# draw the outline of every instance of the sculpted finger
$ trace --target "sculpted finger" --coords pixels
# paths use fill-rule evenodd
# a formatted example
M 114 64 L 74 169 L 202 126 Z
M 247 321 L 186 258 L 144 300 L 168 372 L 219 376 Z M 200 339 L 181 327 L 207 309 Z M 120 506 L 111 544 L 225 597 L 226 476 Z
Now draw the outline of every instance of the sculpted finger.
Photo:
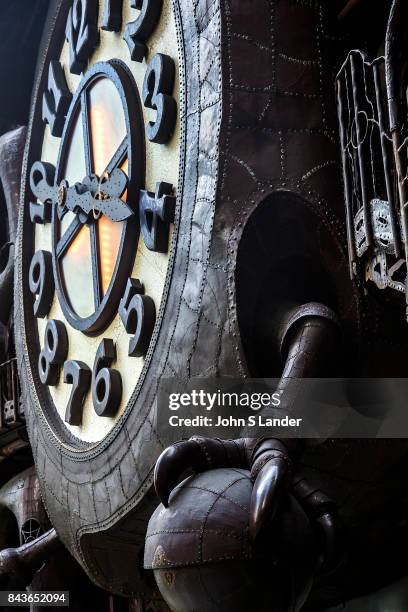
M 173 489 L 180 481 L 182 476 L 189 470 L 195 472 L 199 472 L 203 471 L 208 467 L 199 444 L 193 440 L 184 440 L 172 445 L 163 451 L 157 460 L 154 473 L 154 484 L 157 495 L 164 506 L 167 508 L 170 494 Z
M 287 493 L 288 484 L 290 476 L 290 463 L 286 457 L 279 453 L 272 455 L 259 471 L 255 481 L 251 497 L 249 527 L 249 531 L 251 540 L 255 541 L 263 527 L 274 518 L 283 498 Z

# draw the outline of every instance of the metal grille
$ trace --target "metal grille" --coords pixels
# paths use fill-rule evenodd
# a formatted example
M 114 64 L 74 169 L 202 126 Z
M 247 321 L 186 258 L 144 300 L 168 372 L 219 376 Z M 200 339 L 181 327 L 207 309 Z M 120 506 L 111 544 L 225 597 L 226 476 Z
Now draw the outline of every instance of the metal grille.
M 365 281 L 372 281 L 381 289 L 391 289 L 400 293 L 405 293 L 406 265 L 400 223 L 397 183 L 392 138 L 390 133 L 385 91 L 385 57 L 380 57 L 371 62 L 363 52 L 356 50 L 350 52 L 337 77 L 336 84 L 342 155 L 347 224 L 348 242 L 351 275 L 355 274 Z
M 14 358 L 0 364 L 0 433 L 23 424 L 24 422 L 24 413 L 19 382 L 16 359 Z

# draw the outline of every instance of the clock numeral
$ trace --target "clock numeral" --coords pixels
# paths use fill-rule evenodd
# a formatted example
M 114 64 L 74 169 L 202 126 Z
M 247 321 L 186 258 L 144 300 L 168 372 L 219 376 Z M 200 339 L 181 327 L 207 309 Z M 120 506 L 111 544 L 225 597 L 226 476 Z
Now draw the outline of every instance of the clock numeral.
M 116 370 L 109 368 L 116 359 L 116 348 L 114 342 L 110 339 L 103 339 L 98 347 L 94 363 L 92 375 L 92 392 L 93 404 L 95 411 L 98 416 L 109 417 L 115 415 L 119 407 L 122 395 L 122 383 L 120 373 Z
M 64 365 L 64 383 L 72 385 L 72 389 L 65 413 L 65 421 L 71 425 L 79 426 L 82 422 L 83 406 L 84 401 L 91 384 L 92 374 L 90 369 L 84 362 L 75 360 L 67 360 Z
M 34 255 L 31 262 L 29 272 L 29 287 L 33 296 L 37 296 L 34 302 L 33 307 L 34 317 L 44 318 L 49 313 L 54 293 L 54 280 L 52 268 L 52 256 L 50 252 L 42 250 L 38 250 Z
M 29 207 L 30 220 L 34 223 L 44 224 L 51 222 L 52 208 L 52 203 L 55 193 L 54 181 L 55 173 L 55 168 L 51 163 L 37 161 L 33 163 L 30 173 L 30 185 L 31 191 L 34 197 L 40 200 L 38 203 L 30 202 Z
M 101 27 L 103 30 L 117 32 L 121 31 L 122 21 L 122 16 L 123 0 L 105 0 L 103 17 Z
M 60 367 L 64 362 L 67 356 L 68 350 L 68 335 L 64 323 L 57 320 L 49 320 L 46 326 L 44 336 L 44 347 L 40 353 L 38 363 L 38 368 L 40 380 L 44 384 L 55 386 L 57 384 L 60 372 Z
M 148 349 L 154 327 L 156 316 L 154 301 L 150 296 L 143 295 L 144 291 L 143 286 L 138 279 L 129 278 L 127 283 L 126 290 L 124 295 L 120 302 L 119 309 L 119 315 L 127 332 L 133 335 L 129 342 L 128 355 L 134 357 L 141 357 L 145 355 Z
M 30 202 L 29 209 L 30 219 L 32 223 L 36 223 L 43 224 L 50 223 L 52 214 L 52 207 L 51 202 L 48 201 L 44 203 L 38 203 Z
M 65 118 L 72 99 L 72 95 L 67 85 L 63 68 L 59 61 L 51 61 L 49 65 L 47 91 L 44 92 L 42 102 L 42 120 L 48 124 L 52 135 L 56 137 L 61 137 L 63 130 Z
M 98 0 L 75 0 L 69 12 L 66 26 L 65 35 L 69 45 L 70 59 L 70 71 L 75 74 L 81 74 L 87 66 L 88 60 L 91 54 L 99 42 L 99 34 L 97 25 L 98 17 Z
M 156 109 L 157 113 L 156 122 L 149 121 L 146 127 L 146 132 L 149 140 L 156 143 L 163 144 L 168 142 L 174 130 L 177 112 L 177 106 L 175 101 L 171 95 L 174 87 L 175 69 L 174 61 L 169 56 L 158 53 L 154 57 L 150 63 L 146 72 L 143 85 L 143 98 L 144 106 L 148 108 Z
M 141 63 L 147 54 L 147 47 L 146 42 L 154 30 L 159 20 L 162 8 L 162 0 L 131 0 L 130 5 L 133 8 L 139 9 L 140 13 L 138 17 L 135 21 L 130 22 L 126 25 L 123 37 L 129 49 L 131 59 Z
M 169 226 L 174 220 L 176 198 L 173 194 L 173 185 L 163 182 L 156 183 L 156 189 L 155 194 L 144 190 L 140 190 L 139 208 L 141 232 L 146 246 L 149 250 L 166 253 L 168 249 Z

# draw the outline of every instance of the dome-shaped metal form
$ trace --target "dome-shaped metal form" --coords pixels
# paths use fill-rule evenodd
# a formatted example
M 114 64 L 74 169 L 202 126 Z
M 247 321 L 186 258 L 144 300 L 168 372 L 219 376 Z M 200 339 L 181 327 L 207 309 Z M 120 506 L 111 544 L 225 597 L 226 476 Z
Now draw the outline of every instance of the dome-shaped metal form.
M 239 469 L 217 469 L 188 478 L 172 492 L 168 509 L 160 504 L 150 519 L 147 533 L 144 562 L 146 568 L 153 569 L 161 593 L 171 609 L 181 611 L 193 610 L 198 611 L 217 610 L 238 612 L 242 610 L 299 610 L 310 590 L 315 557 L 311 527 L 308 518 L 294 498 L 289 495 L 277 518 L 260 536 L 254 544 L 250 542 L 248 526 L 252 483 L 249 472 Z

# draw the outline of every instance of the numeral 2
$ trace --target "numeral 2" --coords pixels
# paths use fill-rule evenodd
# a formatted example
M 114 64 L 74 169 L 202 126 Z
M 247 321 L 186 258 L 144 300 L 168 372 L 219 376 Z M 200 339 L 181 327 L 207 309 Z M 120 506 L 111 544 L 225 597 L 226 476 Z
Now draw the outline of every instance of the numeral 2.
M 132 8 L 140 9 L 140 13 L 137 20 L 127 23 L 123 37 L 129 49 L 131 59 L 141 63 L 147 54 L 147 47 L 146 42 L 154 30 L 159 20 L 162 8 L 162 0 L 131 0 L 130 4 Z
M 91 54 L 99 42 L 99 34 L 97 26 L 98 16 L 98 0 L 75 0 L 69 12 L 66 26 L 65 35 L 69 45 L 70 59 L 70 71 L 75 74 L 81 74 L 86 67 Z
M 99 345 L 95 358 L 92 375 L 92 396 L 94 409 L 98 416 L 109 417 L 115 415 L 119 407 L 122 395 L 122 383 L 120 373 L 116 370 L 109 368 L 115 360 L 116 362 L 116 348 L 114 342 L 110 339 L 103 339 Z
M 129 347 L 128 352 L 129 356 L 140 357 L 145 355 L 147 351 L 153 331 L 156 315 L 154 302 L 152 298 L 143 294 L 144 290 L 143 286 L 138 279 L 129 278 L 127 284 L 125 293 L 119 305 L 119 314 L 127 332 L 133 335 L 129 342 Z
M 44 92 L 42 102 L 42 120 L 48 124 L 52 135 L 59 138 L 62 135 L 65 119 L 72 97 L 72 95 L 67 85 L 63 68 L 58 61 L 52 60 L 49 65 L 47 90 Z
M 67 360 L 64 365 L 64 383 L 72 385 L 72 389 L 65 413 L 65 421 L 70 424 L 77 426 L 82 424 L 83 405 L 86 395 L 90 387 L 92 375 L 90 368 L 86 364 L 81 361 L 73 360 Z
M 143 101 L 145 107 L 157 110 L 156 122 L 147 122 L 146 131 L 149 141 L 161 144 L 167 143 L 171 136 L 175 126 L 177 111 L 177 106 L 175 101 L 171 95 L 174 86 L 175 70 L 174 61 L 169 56 L 158 53 L 154 57 L 150 63 L 146 72 L 143 85 Z

